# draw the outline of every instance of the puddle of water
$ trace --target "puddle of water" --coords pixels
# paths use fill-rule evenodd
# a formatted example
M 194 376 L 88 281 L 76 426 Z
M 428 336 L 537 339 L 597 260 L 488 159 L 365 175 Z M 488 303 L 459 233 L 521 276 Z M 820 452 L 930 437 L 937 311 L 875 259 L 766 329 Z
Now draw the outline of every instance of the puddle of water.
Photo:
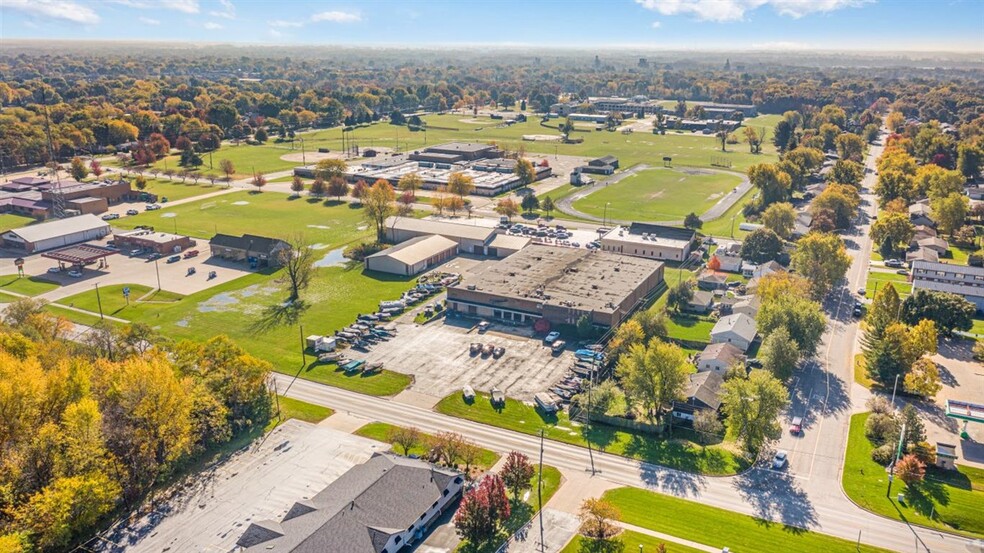
M 176 326 L 182 327 L 185 328 L 189 326 L 187 319 L 182 319 L 175 322 Z
M 229 293 L 220 293 L 199 304 L 198 309 L 199 312 L 211 312 L 223 310 L 240 302 L 240 300 Z
M 308 247 L 313 250 L 321 250 L 326 249 L 331 246 L 328 244 L 317 243 L 309 246 Z
M 177 216 L 177 213 L 169 212 L 167 213 L 165 213 L 161 214 L 161 217 L 164 218 L 172 218 Z
M 310 225 L 305 225 L 309 228 L 321 229 L 326 230 L 330 229 L 331 227 L 323 225 L 319 225 L 309 224 Z
M 232 202 L 231 206 L 232 205 L 241 206 L 247 205 L 250 203 L 247 201 L 235 201 L 237 202 Z
M 338 248 L 328 252 L 327 254 L 320 259 L 314 262 L 314 266 L 319 268 L 323 267 L 342 266 L 347 262 L 347 258 L 343 257 L 344 248 Z

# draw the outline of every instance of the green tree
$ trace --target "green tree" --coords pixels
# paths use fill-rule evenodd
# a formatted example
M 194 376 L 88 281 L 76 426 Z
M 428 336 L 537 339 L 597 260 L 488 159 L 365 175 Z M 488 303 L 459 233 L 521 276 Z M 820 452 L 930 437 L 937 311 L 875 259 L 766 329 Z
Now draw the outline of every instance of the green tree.
M 936 351 L 936 334 L 935 325 L 932 321 L 924 320 L 914 327 L 909 327 L 901 323 L 890 324 L 884 331 L 880 339 L 868 341 L 864 353 L 866 370 L 869 377 L 886 385 L 893 385 L 896 376 L 903 377 L 907 374 L 916 360 L 928 353 Z
M 510 220 L 519 213 L 519 207 L 513 198 L 504 198 L 496 203 L 494 210 L 498 214 L 506 217 Z
M 850 160 L 858 162 L 862 160 L 865 146 L 865 141 L 858 135 L 851 133 L 844 133 L 837 136 L 834 141 L 840 158 L 846 160 Z
M 684 222 L 684 227 L 688 229 L 695 230 L 699 230 L 703 226 L 703 222 L 697 214 L 692 212 L 685 217 Z
M 685 309 L 694 296 L 694 287 L 695 283 L 691 279 L 683 280 L 672 286 L 668 292 L 667 301 L 668 306 L 678 312 Z
M 978 146 L 961 142 L 957 147 L 957 160 L 956 164 L 957 170 L 967 178 L 976 178 L 984 161 L 984 151 Z
M 81 181 L 87 177 L 89 173 L 89 171 L 82 159 L 77 156 L 71 160 L 69 172 L 75 181 Z
M 616 372 L 622 382 L 628 397 L 640 404 L 649 416 L 661 414 L 663 407 L 681 396 L 687 385 L 690 368 L 683 350 L 678 346 L 653 338 L 647 345 L 637 344 L 630 347 L 627 353 L 620 358 L 616 367 Z
M 462 198 L 466 195 L 471 194 L 474 190 L 474 180 L 469 176 L 461 172 L 456 172 L 449 174 L 447 189 L 448 192 Z
M 576 330 L 579 337 L 583 339 L 589 338 L 595 335 L 595 329 L 593 323 L 588 315 L 583 315 L 576 320 Z
M 556 209 L 554 201 L 550 196 L 546 196 L 541 203 L 540 208 L 546 213 L 548 217 L 551 215 L 552 211 Z
M 901 315 L 901 320 L 910 325 L 915 325 L 924 320 L 930 320 L 934 322 L 938 330 L 946 336 L 952 336 L 954 331 L 968 331 L 972 328 L 974 315 L 976 310 L 975 305 L 961 296 L 951 293 L 917 289 L 902 302 Z
M 757 264 L 765 263 L 776 259 L 782 251 L 782 240 L 776 232 L 767 228 L 761 228 L 755 230 L 747 236 L 742 244 L 740 254 L 742 259 Z
M 398 189 L 403 192 L 409 192 L 414 197 L 417 190 L 423 187 L 423 179 L 417 172 L 410 172 L 401 176 L 398 182 Z
M 134 182 L 136 188 L 141 191 L 145 190 L 147 186 L 147 179 L 142 175 L 138 175 Z
M 526 159 L 518 159 L 514 171 L 515 175 L 519 178 L 523 186 L 527 186 L 536 181 L 536 173 L 535 169 L 530 161 Z
M 809 357 L 815 354 L 826 325 L 826 319 L 819 303 L 803 297 L 791 295 L 783 295 L 772 299 L 763 300 L 756 319 L 758 332 L 767 338 L 780 329 L 786 330 L 790 338 L 798 344 L 803 357 Z
M 933 200 L 945 197 L 951 194 L 962 194 L 964 190 L 965 178 L 961 172 L 953 170 L 948 170 L 934 164 L 929 164 L 918 167 L 914 179 L 914 189 L 919 196 L 926 196 Z
M 931 205 L 933 218 L 942 232 L 952 235 L 954 231 L 963 226 L 969 209 L 969 198 L 959 193 L 950 193 L 952 194 L 932 200 Z
M 877 291 L 869 308 L 866 315 L 867 328 L 865 334 L 867 339 L 880 340 L 886 328 L 899 321 L 901 302 L 898 294 L 893 284 L 889 282 Z
M 935 362 L 926 357 L 922 357 L 915 362 L 908 373 L 904 376 L 903 387 L 906 392 L 926 398 L 932 399 L 942 388 L 939 370 Z
M 855 215 L 861 200 L 858 189 L 850 185 L 832 183 L 812 201 L 810 208 L 814 214 L 827 210 L 834 214 L 835 224 L 838 228 L 848 228 Z
M 639 344 L 643 344 L 647 337 L 641 324 L 637 320 L 630 319 L 618 327 L 608 346 L 608 353 L 610 357 L 616 361 L 633 346 Z
M 735 378 L 726 381 L 721 388 L 722 409 L 727 418 L 725 424 L 729 436 L 739 441 L 744 451 L 756 457 L 765 444 L 780 437 L 783 433 L 777 417 L 789 406 L 788 392 L 782 382 L 764 370 L 753 370 L 747 379 Z
M 828 181 L 832 182 L 857 186 L 860 184 L 864 176 L 864 166 L 860 163 L 855 161 L 844 159 L 840 159 L 835 162 L 829 174 Z
M 569 140 L 570 133 L 574 131 L 575 127 L 569 116 L 559 125 L 558 129 L 563 135 L 563 139 L 565 143 L 570 141 Z
M 305 188 L 303 180 L 298 175 L 294 175 L 292 179 L 291 185 L 291 189 L 295 196 L 299 196 L 303 192 Z
M 538 199 L 535 194 L 530 193 L 523 196 L 521 201 L 521 205 L 524 211 L 528 213 L 532 212 L 540 207 L 540 203 Z
M 748 178 L 753 185 L 760 190 L 761 196 L 761 206 L 765 207 L 772 203 L 788 199 L 792 190 L 792 181 L 790 176 L 782 171 L 774 164 L 758 164 L 750 167 L 747 172 Z
M 17 524 L 33 536 L 34 543 L 43 550 L 53 550 L 65 548 L 76 538 L 86 535 L 100 519 L 114 508 L 121 492 L 119 485 L 110 479 L 104 474 L 96 472 L 85 475 L 60 478 L 30 498 L 28 502 L 14 513 Z
M 761 356 L 763 360 L 763 368 L 785 383 L 792 376 L 800 357 L 799 344 L 790 337 L 790 332 L 786 328 L 780 327 L 770 333 L 763 342 Z
M 873 241 L 877 244 L 889 244 L 892 252 L 901 252 L 907 249 L 909 244 L 913 237 L 915 228 L 907 214 L 899 213 L 885 213 L 871 225 L 870 234 Z
M 789 239 L 796 222 L 796 213 L 792 205 L 787 202 L 778 202 L 769 205 L 761 215 L 761 221 L 765 228 L 771 230 L 783 239 Z
M 697 434 L 698 440 L 701 444 L 703 450 L 711 437 L 720 436 L 724 429 L 724 425 L 720 420 L 716 411 L 708 409 L 703 409 L 698 411 L 694 414 L 693 425 L 693 429 Z
M 254 133 L 254 139 L 258 142 L 263 143 L 268 140 L 268 135 L 267 131 L 263 128 L 258 128 Z
M 907 201 L 911 199 L 913 195 L 913 180 L 912 176 L 901 171 L 893 169 L 880 170 L 874 192 L 878 195 L 880 207 L 884 207 L 889 202 L 897 198 L 901 198 Z
M 851 259 L 847 253 L 843 242 L 838 235 L 829 233 L 811 232 L 801 239 L 791 257 L 792 265 L 797 271 L 811 282 L 811 288 L 814 298 L 821 298 L 832 289 L 833 285 L 844 277 L 851 263 Z
M 395 202 L 396 198 L 395 193 L 392 187 L 387 181 L 380 179 L 367 191 L 361 201 L 363 208 L 365 218 L 375 227 L 377 240 L 381 242 L 385 239 L 385 220 L 395 212 Z
M 314 173 L 316 177 L 320 177 L 329 182 L 332 178 L 337 177 L 344 178 L 344 175 L 347 169 L 347 165 L 345 161 L 341 159 L 331 158 L 327 158 L 318 161 L 315 167 Z

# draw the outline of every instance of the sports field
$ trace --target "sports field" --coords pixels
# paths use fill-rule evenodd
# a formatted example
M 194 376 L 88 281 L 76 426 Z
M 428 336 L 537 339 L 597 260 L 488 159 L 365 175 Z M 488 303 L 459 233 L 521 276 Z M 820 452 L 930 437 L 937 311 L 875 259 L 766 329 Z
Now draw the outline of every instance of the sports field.
M 585 213 L 599 217 L 606 216 L 606 204 L 608 218 L 635 221 L 681 221 L 690 212 L 701 214 L 712 206 L 741 183 L 742 179 L 735 175 L 710 172 L 696 172 L 692 170 L 664 169 L 660 168 L 647 170 L 628 176 L 616 183 L 596 191 L 574 203 L 574 208 Z
M 285 161 L 279 158 L 283 155 L 301 151 L 298 141 L 292 150 L 291 143 L 280 143 L 268 142 L 261 145 L 250 145 L 243 143 L 238 145 L 224 144 L 218 150 L 202 155 L 203 164 L 193 169 L 205 175 L 212 175 L 225 176 L 220 169 L 220 161 L 225 158 L 233 162 L 235 170 L 234 178 L 246 178 L 251 176 L 253 172 L 264 173 L 285 170 L 302 164 L 298 162 Z M 167 169 L 177 171 L 184 169 L 178 164 L 180 155 L 171 155 L 154 163 L 153 168 L 163 170 Z M 341 130 L 337 129 L 340 137 Z
M 162 178 L 147 178 L 147 184 L 144 191 L 158 195 L 161 198 L 166 198 L 170 201 L 178 200 L 218 191 L 225 188 L 225 184 L 218 182 L 213 186 L 206 178 L 201 178 L 197 184 L 189 177 L 184 183 L 178 178 L 173 181 Z

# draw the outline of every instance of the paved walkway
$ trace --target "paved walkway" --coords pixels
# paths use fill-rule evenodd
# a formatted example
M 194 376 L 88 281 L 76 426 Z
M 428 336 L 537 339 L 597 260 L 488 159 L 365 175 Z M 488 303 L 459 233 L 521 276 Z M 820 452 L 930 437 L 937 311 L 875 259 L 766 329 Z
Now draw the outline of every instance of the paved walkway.
M 71 311 L 96 317 L 100 317 L 99 313 L 77 308 L 73 306 L 48 301 L 46 305 L 51 305 Z M 30 296 L 23 294 L 5 290 L 2 292 L 4 294 L 16 297 L 20 299 L 39 299 L 44 300 L 43 295 L 35 296 Z M 124 324 L 130 324 L 128 320 L 107 315 L 102 316 L 107 320 Z M 75 324 L 76 330 L 79 335 L 84 334 L 89 328 L 82 325 Z
M 660 170 L 665 169 L 660 167 L 651 167 L 646 164 L 639 164 L 609 178 L 582 188 L 577 192 L 561 199 L 555 204 L 558 210 L 569 215 L 598 222 L 604 222 L 602 218 L 585 213 L 573 207 L 574 202 L 584 198 L 598 190 L 619 182 L 623 179 L 645 170 L 654 169 Z M 714 205 L 699 217 L 704 223 L 721 217 L 730 209 L 751 189 L 752 185 L 746 175 L 736 172 L 716 169 L 700 168 L 701 171 L 706 171 L 737 176 L 743 179 L 734 192 L 729 192 Z M 642 221 L 647 223 L 670 225 L 682 225 L 684 221 Z M 606 223 L 613 224 L 629 224 L 637 221 L 631 221 L 609 218 Z

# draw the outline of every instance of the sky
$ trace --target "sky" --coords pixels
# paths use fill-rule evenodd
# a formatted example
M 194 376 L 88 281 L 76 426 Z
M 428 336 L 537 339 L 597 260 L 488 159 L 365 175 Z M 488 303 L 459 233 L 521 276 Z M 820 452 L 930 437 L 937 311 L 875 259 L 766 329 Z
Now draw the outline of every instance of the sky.
M 575 47 L 628 47 L 662 49 L 793 51 L 797 50 L 883 50 L 980 52 L 984 62 L 984 0 L 440 0 L 434 1 L 396 0 L 299 1 L 287 0 L 0 0 L 0 49 L 4 38 L 118 40 L 291 44 L 414 45 L 479 45 Z

